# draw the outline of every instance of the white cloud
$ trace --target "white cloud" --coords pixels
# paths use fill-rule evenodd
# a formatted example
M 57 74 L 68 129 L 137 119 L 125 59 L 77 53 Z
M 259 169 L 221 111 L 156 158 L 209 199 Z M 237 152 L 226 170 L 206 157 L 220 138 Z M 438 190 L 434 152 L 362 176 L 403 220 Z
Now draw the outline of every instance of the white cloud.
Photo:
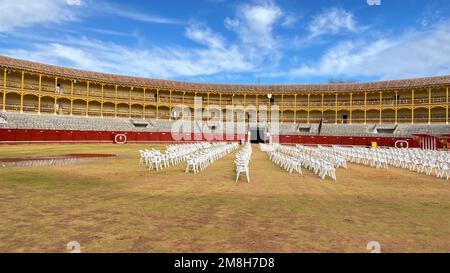
M 0 9 L 1 13 L 0 20 L 0 32 L 8 32 L 20 27 L 27 27 L 36 24 L 54 24 L 77 20 L 78 7 L 68 5 L 64 0 L 41 0 L 37 1 L 23 0 L 2 0 L 0 3 Z
M 273 50 L 277 45 L 276 41 L 273 36 L 273 29 L 275 24 L 279 21 L 283 14 L 281 8 L 271 1 L 264 1 L 259 3 L 250 5 L 251 4 L 245 4 L 238 7 L 237 17 L 232 19 L 227 17 L 225 20 L 225 26 L 229 29 L 235 31 L 239 36 L 243 43 L 253 47 L 268 50 Z
M 296 22 L 297 24 L 298 19 L 299 19 L 297 15 L 293 13 L 289 13 L 285 15 L 283 20 L 282 22 L 282 26 L 285 27 L 292 27 Z
M 159 16 L 154 15 L 147 13 L 143 13 L 136 11 L 127 9 L 121 6 L 116 6 L 109 4 L 105 2 L 105 3 L 98 4 L 100 8 L 99 10 L 105 12 L 109 13 L 113 15 L 118 16 L 132 20 L 137 21 L 148 23 L 165 24 L 181 24 L 182 22 L 178 20 L 170 18 Z
M 207 47 L 201 48 L 165 47 L 132 48 L 114 43 L 108 43 L 84 37 L 67 36 L 59 42 L 51 41 L 34 44 L 32 48 L 26 49 L 11 49 L 3 50 L 2 54 L 22 59 L 65 66 L 94 71 L 158 78 L 169 78 L 213 75 L 221 73 L 236 73 L 252 71 L 255 67 L 241 51 L 237 45 L 227 45 L 221 37 L 205 26 L 193 25 L 186 29 L 186 37 Z
M 314 16 L 311 22 L 308 27 L 310 38 L 314 38 L 322 35 L 329 34 L 338 34 L 342 31 L 351 32 L 356 32 L 358 29 L 354 17 L 352 13 L 340 8 L 333 7 L 325 10 L 321 13 Z
M 306 64 L 292 71 L 292 75 L 299 76 L 331 76 L 340 75 L 349 77 L 362 76 L 378 77 L 381 79 L 389 79 L 410 78 L 435 75 L 445 75 L 450 74 L 450 57 L 446 45 L 450 44 L 450 23 L 446 22 L 438 25 L 427 31 L 414 31 L 406 33 L 397 38 L 386 38 L 373 41 L 361 41 L 357 42 L 353 41 L 342 42 L 330 49 L 325 53 L 317 64 L 310 65 Z
M 210 29 L 204 25 L 198 24 L 194 24 L 189 26 L 186 30 L 186 35 L 188 38 L 201 44 L 204 44 L 213 48 L 223 48 L 224 44 L 224 38 L 216 34 Z

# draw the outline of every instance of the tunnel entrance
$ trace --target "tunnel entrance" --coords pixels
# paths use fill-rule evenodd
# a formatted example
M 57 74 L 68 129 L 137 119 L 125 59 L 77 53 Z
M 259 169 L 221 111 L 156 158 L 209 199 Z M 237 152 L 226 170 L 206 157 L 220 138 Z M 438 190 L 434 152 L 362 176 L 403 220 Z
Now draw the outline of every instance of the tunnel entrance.
M 249 130 L 251 133 L 251 140 L 250 138 L 251 143 L 257 144 L 262 143 L 267 143 L 269 139 L 268 140 L 267 133 L 267 129 L 264 127 L 260 127 L 256 128 L 256 127 L 254 128 L 249 128 Z

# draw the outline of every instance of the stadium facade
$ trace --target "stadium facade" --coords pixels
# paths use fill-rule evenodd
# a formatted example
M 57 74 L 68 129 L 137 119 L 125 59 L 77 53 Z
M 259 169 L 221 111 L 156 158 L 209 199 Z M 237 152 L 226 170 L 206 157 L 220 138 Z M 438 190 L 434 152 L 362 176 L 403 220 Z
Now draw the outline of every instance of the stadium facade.
M 447 145 L 447 137 L 450 132 L 449 98 L 450 76 L 365 83 L 351 83 L 304 85 L 233 85 L 192 83 L 123 76 L 85 71 L 48 65 L 0 56 L 0 143 L 69 142 L 112 142 L 116 134 L 126 134 L 128 142 L 160 142 L 175 141 L 170 134 L 171 124 L 183 117 L 173 109 L 179 105 L 184 105 L 194 113 L 198 107 L 205 109 L 214 104 L 223 114 L 221 123 L 226 116 L 225 111 L 227 106 L 253 106 L 254 115 L 244 114 L 241 118 L 248 122 L 257 122 L 257 130 L 266 130 L 275 105 L 279 108 L 280 129 L 278 136 L 281 143 L 365 145 L 375 142 L 382 146 L 393 146 L 400 141 L 406 141 L 411 147 L 429 146 L 439 148 Z M 268 118 L 264 121 L 258 118 L 259 111 L 267 111 Z M 232 136 L 236 140 L 246 136 L 247 132 Z M 209 120 L 204 117 L 199 120 L 193 116 L 187 118 L 200 122 Z M 195 104 L 195 98 L 201 98 L 202 105 Z M 210 125 L 213 132 L 220 124 Z M 234 121 L 239 121 L 239 115 L 233 116 Z

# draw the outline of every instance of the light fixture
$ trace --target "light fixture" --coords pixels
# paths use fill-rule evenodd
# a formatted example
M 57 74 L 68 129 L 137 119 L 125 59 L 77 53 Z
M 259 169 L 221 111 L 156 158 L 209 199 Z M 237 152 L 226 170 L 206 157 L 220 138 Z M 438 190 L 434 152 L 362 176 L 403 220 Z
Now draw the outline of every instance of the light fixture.
M 8 75 L 11 74 L 11 70 L 8 68 L 6 71 L 6 72 Z
M 130 90 L 133 91 L 134 89 L 134 87 L 131 87 Z
M 270 100 L 272 98 L 272 94 L 268 94 L 267 96 Z
M 78 82 L 75 80 L 73 80 L 73 83 L 76 84 Z

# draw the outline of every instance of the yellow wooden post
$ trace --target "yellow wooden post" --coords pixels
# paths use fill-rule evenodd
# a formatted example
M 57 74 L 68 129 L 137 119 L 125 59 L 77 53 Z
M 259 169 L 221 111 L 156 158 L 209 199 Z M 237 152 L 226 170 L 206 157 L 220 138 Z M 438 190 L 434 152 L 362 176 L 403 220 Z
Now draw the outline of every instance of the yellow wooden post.
M 364 125 L 368 124 L 367 123 L 367 92 L 365 92 L 364 95 Z
M 39 74 L 38 91 L 38 114 L 42 113 L 41 112 L 41 101 L 42 85 L 42 74 Z
M 195 102 L 196 101 L 197 93 L 196 91 L 194 94 L 194 106 L 193 104 L 194 110 L 194 117 L 191 119 L 195 120 L 196 116 L 195 114 L 197 110 L 196 106 L 197 108 L 197 106 Z
M 307 97 L 307 124 L 310 124 L 310 94 L 308 94 Z
M 412 95 L 411 108 L 411 124 L 414 124 L 415 107 L 415 91 L 413 88 L 411 95 Z
M 159 116 L 159 100 L 160 102 L 159 97 L 159 89 L 155 90 L 157 91 L 156 96 L 157 94 L 156 99 L 156 120 L 158 120 Z
M 297 123 L 297 94 L 295 94 L 294 97 L 294 123 Z
M 57 91 L 58 77 L 55 77 L 54 95 L 54 113 L 56 116 L 57 112 L 57 100 L 58 96 Z
M 114 112 L 115 110 L 114 115 L 116 119 L 117 117 L 117 111 L 118 95 L 118 87 L 119 86 L 115 85 L 115 108 Z
M 170 90 L 169 93 L 169 120 L 172 120 L 172 90 Z M 208 105 L 209 103 L 209 92 L 208 94 Z
M 324 112 L 324 94 L 321 94 L 321 111 L 322 117 L 320 118 L 323 118 Z
M 449 87 L 447 87 L 446 90 L 446 124 L 449 124 Z
M 71 117 L 73 114 L 73 108 L 74 92 L 74 80 L 71 80 L 71 98 L 70 113 Z
M 427 93 L 429 93 L 428 108 L 428 124 L 431 124 L 432 117 L 431 115 L 431 111 L 432 105 L 431 107 L 432 99 L 432 90 L 433 89 L 429 88 L 429 92 Z
M 90 83 L 91 82 L 87 81 L 86 92 L 87 96 L 86 103 L 86 116 L 90 115 L 89 114 L 89 108 L 90 92 Z
M 281 108 L 280 106 L 281 110 L 280 108 L 281 112 L 281 123 L 283 123 L 284 119 L 284 109 L 285 111 L 284 102 L 284 94 L 282 94 L 281 97 Z
M 144 88 L 144 92 L 143 103 L 143 119 L 145 119 L 146 111 L 146 88 Z
M 338 93 L 336 93 L 335 98 L 336 96 L 335 101 L 335 124 L 339 123 L 338 122 Z
M 353 93 L 350 93 L 350 111 L 349 116 L 350 120 L 350 124 L 352 124 L 352 120 L 353 104 Z
M 132 100 L 132 94 L 131 94 L 133 87 L 131 87 L 129 91 L 129 117 L 131 120 L 132 114 L 132 103 L 131 98 Z
M 22 71 L 21 74 L 21 90 L 20 107 L 20 112 L 23 113 L 23 109 L 24 95 L 24 71 Z
M 257 112 L 259 112 L 259 105 L 258 98 L 258 94 L 255 95 L 255 100 Z
M 380 91 L 380 95 L 379 106 L 379 124 L 382 124 L 382 96 L 383 98 L 382 93 L 382 91 Z
M 398 124 L 398 91 L 395 91 L 395 103 L 394 107 L 395 105 L 394 111 L 395 109 L 395 124 Z
M 259 98 L 258 100 L 259 95 L 257 94 L 255 94 L 255 98 L 256 114 L 256 122 L 259 122 L 259 117 L 260 119 L 259 112 Z
M 101 106 L 100 113 L 102 118 L 103 116 L 104 100 L 104 85 L 102 82 L 101 87 Z
M 3 82 L 3 112 L 7 111 L 6 110 L 6 99 L 7 89 L 6 90 L 7 83 L 6 85 L 7 79 L 7 68 L 4 69 Z

